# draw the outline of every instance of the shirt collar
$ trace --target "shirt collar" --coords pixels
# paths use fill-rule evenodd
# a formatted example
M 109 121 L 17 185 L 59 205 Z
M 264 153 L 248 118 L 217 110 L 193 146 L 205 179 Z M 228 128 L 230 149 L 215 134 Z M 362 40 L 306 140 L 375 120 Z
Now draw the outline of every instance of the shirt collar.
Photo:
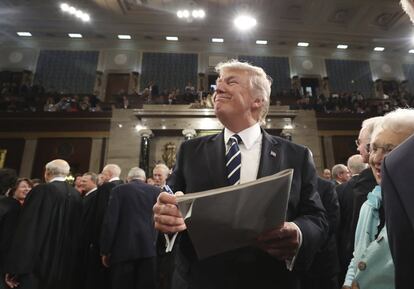
M 120 180 L 120 178 L 118 177 L 114 177 L 112 178 L 107 182 L 117 181 L 115 180 Z
M 67 179 L 64 177 L 55 177 L 48 182 L 50 183 L 54 181 L 64 181 Z
M 85 197 L 92 193 L 93 192 L 97 190 L 97 188 L 93 188 L 93 189 L 87 192 L 84 196 Z
M 261 131 L 259 123 L 255 123 L 254 125 L 241 131 L 237 133 L 240 137 L 243 143 L 247 150 L 248 150 L 253 146 L 255 142 L 259 140 L 261 136 Z M 235 134 L 235 133 L 226 128 L 224 130 L 224 138 L 225 144 L 227 144 L 231 136 Z

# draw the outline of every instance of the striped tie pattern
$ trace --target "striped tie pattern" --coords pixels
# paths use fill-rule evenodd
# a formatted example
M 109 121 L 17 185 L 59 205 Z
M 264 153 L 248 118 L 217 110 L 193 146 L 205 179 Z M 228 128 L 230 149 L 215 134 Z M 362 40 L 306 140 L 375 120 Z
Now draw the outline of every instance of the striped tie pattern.
M 227 176 L 229 185 L 236 185 L 240 183 L 241 160 L 241 155 L 239 147 L 239 143 L 241 143 L 241 138 L 236 133 L 235 135 L 231 136 L 228 142 L 229 146 L 230 146 L 226 154 L 226 162 Z

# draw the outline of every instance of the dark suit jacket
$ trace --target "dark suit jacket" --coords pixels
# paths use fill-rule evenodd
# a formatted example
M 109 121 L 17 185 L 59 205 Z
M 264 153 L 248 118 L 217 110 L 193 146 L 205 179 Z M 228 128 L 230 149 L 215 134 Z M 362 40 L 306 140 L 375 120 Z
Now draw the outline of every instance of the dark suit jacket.
M 316 255 L 310 270 L 312 274 L 329 278 L 339 272 L 339 265 L 336 239 L 340 221 L 340 211 L 338 199 L 334 184 L 331 182 L 318 177 L 317 188 L 327 215 L 327 219 L 329 226 L 329 230 L 328 237 L 324 245 L 320 249 Z
M 113 188 L 123 183 L 121 180 L 116 180 L 111 182 L 107 182 L 98 187 L 96 199 L 95 220 L 94 228 L 95 226 L 94 235 L 94 240 L 97 240 L 97 247 L 100 248 L 100 242 L 99 244 L 101 233 L 102 225 L 105 214 L 108 204 L 110 193 Z
M 299 283 L 295 274 L 287 270 L 285 262 L 280 261 L 255 247 L 247 247 L 217 255 L 199 261 L 187 233 L 183 232 L 176 250 L 176 264 L 173 276 L 173 288 L 224 288 L 228 289 L 235 288 L 296 288 Z M 303 242 L 295 263 L 295 270 L 304 269 L 310 265 L 314 254 L 324 242 L 328 229 L 324 210 L 319 196 L 316 192 L 316 174 L 314 166 L 309 150 L 302 146 L 294 144 L 281 138 L 270 135 L 263 131 L 261 156 L 258 174 L 258 178 L 270 175 L 288 168 L 294 168 L 294 172 L 287 214 L 287 221 L 294 221 L 299 227 L 303 236 Z M 189 193 L 227 186 L 227 180 L 225 170 L 225 157 L 224 132 L 217 135 L 198 138 L 187 141 L 182 144 L 178 154 L 175 168 L 169 182 L 174 191 L 180 190 L 185 193 Z
M 160 192 L 158 188 L 138 180 L 135 180 L 129 183 L 117 186 L 111 191 L 110 198 L 102 229 L 101 242 L 101 255 L 111 255 L 110 263 L 116 263 L 141 258 L 156 257 L 155 242 L 156 234 L 154 226 L 153 213 L 152 209 Z
M 340 205 L 340 215 L 341 217 L 337 236 L 338 244 L 338 250 L 340 262 L 343 278 L 347 270 L 350 260 L 352 259 L 354 246 L 354 238 L 356 226 L 354 227 L 352 222 L 354 213 L 354 187 L 359 178 L 359 175 L 352 176 L 350 180 L 336 187 L 336 191 L 338 196 L 338 200 Z
M 412 136 L 396 148 L 385 158 L 382 168 L 382 177 L 381 184 L 384 200 L 385 215 L 390 247 L 395 267 L 395 279 L 396 289 L 414 288 L 414 276 L 413 272 L 414 264 L 414 196 L 414 180 L 413 176 L 414 168 L 414 136 Z

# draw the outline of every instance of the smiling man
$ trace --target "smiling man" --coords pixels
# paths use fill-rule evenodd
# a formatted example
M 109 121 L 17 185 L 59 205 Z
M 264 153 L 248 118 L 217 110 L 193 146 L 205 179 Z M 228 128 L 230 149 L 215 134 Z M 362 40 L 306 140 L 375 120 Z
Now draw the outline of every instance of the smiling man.
M 233 60 L 217 65 L 216 69 L 219 74 L 217 81 L 217 89 L 214 95 L 214 108 L 217 117 L 225 128 L 220 134 L 193 139 L 183 143 L 178 154 L 176 166 L 168 182 L 173 190 L 188 193 L 206 190 L 243 183 L 276 173 L 287 168 L 294 168 L 294 174 L 286 220 L 283 226 L 263 233 L 253 245 L 200 260 L 196 256 L 183 219 L 176 206 L 176 200 L 174 195 L 162 193 L 154 207 L 156 229 L 166 233 L 181 232 L 180 241 L 175 248 L 176 264 L 171 288 L 230 288 L 297 288 L 299 281 L 295 272 L 304 269 L 311 263 L 314 254 L 323 242 L 327 233 L 327 225 L 324 211 L 319 196 L 316 192 L 316 173 L 310 151 L 306 148 L 275 136 L 270 135 L 260 128 L 260 123 L 264 120 L 268 110 L 271 87 L 271 80 L 261 68 Z

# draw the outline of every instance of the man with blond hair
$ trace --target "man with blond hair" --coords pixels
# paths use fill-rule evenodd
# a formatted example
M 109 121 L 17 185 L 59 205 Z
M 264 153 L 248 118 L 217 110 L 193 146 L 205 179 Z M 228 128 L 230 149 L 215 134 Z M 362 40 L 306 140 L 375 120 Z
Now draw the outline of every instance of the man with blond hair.
M 278 172 L 284 169 L 293 168 L 294 172 L 286 221 L 282 226 L 268 231 L 258 236 L 253 245 L 220 254 L 202 260 L 198 258 L 188 234 L 184 220 L 176 206 L 176 196 L 162 192 L 154 208 L 156 228 L 165 233 L 173 233 L 180 232 L 174 254 L 176 263 L 172 284 L 172 289 L 197 288 L 224 288 L 228 289 L 259 288 L 298 288 L 300 280 L 291 270 L 305 270 L 312 260 L 315 253 L 324 241 L 327 234 L 327 225 L 325 213 L 319 196 L 316 191 L 316 172 L 309 149 L 278 137 L 270 135 L 259 127 L 264 120 L 268 111 L 271 88 L 271 81 L 262 68 L 234 60 L 216 65 L 216 69 L 219 74 L 216 91 L 213 98 L 215 114 L 224 127 L 223 131 L 216 135 L 197 138 L 185 142 L 181 145 L 174 170 L 168 182 L 173 191 L 180 191 L 190 193 L 249 182 Z
M 9 287 L 13 288 L 17 286 L 23 288 L 38 289 L 70 289 L 76 287 L 74 275 L 76 266 L 76 259 L 79 242 L 79 227 L 82 210 L 80 194 L 69 184 L 64 181 L 70 170 L 69 164 L 65 160 L 57 159 L 46 164 L 44 177 L 47 184 L 39 184 L 29 192 L 25 200 L 5 266 L 6 275 L 5 280 Z

